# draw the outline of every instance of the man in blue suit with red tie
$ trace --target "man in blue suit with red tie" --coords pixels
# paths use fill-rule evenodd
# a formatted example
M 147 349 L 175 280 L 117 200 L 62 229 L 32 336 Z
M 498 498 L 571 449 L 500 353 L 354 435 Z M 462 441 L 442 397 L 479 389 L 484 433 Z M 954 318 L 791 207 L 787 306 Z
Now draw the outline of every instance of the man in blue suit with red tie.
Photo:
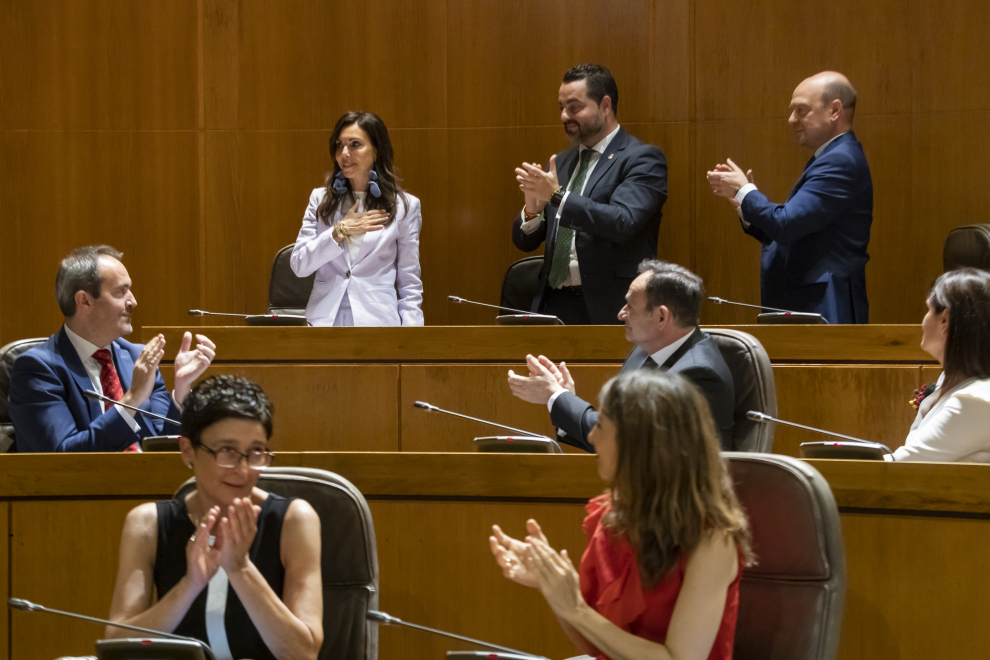
M 785 204 L 773 204 L 753 184 L 752 171 L 745 172 L 730 159 L 707 174 L 714 194 L 725 197 L 737 208 L 745 232 L 762 242 L 761 275 L 761 305 L 795 311 L 820 313 L 831 323 L 868 324 L 869 307 L 866 290 L 865 269 L 873 209 L 872 179 L 863 149 L 851 129 L 857 94 L 844 75 L 834 72 L 822 72 L 801 82 L 792 94 L 790 122 L 800 145 L 814 153 Z
M 178 420 L 182 403 L 194 382 L 209 366 L 215 354 L 215 345 L 205 336 L 197 335 L 198 345 L 193 349 L 191 333 L 186 332 L 175 360 L 175 389 L 169 394 L 157 366 L 164 355 L 165 339 L 160 334 L 143 347 L 121 339 L 132 332 L 131 311 L 137 304 L 127 270 L 120 261 L 122 254 L 108 245 L 79 248 L 64 259 L 56 277 L 56 296 L 65 320 L 63 327 L 43 344 L 18 357 L 12 370 L 9 400 L 17 452 L 105 452 L 135 450 L 139 439 L 168 432 L 178 433 L 178 428 L 157 419 L 138 414 L 118 405 L 85 398 L 84 391 L 91 390 L 122 403 Z

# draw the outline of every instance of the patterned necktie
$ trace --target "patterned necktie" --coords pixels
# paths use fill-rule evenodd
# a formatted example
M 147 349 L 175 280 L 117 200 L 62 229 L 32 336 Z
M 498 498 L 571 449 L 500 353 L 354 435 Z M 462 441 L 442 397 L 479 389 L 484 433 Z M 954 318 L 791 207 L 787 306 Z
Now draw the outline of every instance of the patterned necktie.
M 110 353 L 107 349 L 99 349 L 92 356 L 101 366 L 100 381 L 104 396 L 119 402 L 123 395 L 122 387 L 114 365 Z M 139 452 L 137 443 L 134 443 L 122 451 L 127 452 Z M 104 412 L 109 409 L 112 404 L 108 402 L 102 402 L 104 406 Z
M 563 283 L 569 275 L 571 246 L 575 230 L 565 227 L 558 226 L 548 282 L 551 289 L 555 289 Z M 580 156 L 580 163 L 572 185 L 568 188 L 577 195 L 582 195 L 582 189 L 588 172 L 591 155 L 595 152 L 591 149 L 585 149 Z
M 110 353 L 107 349 L 99 349 L 93 354 L 93 358 L 101 365 L 100 381 L 104 396 L 118 402 L 122 397 L 123 393 L 119 378 L 113 363 Z M 112 405 L 108 402 L 103 402 L 104 412 Z

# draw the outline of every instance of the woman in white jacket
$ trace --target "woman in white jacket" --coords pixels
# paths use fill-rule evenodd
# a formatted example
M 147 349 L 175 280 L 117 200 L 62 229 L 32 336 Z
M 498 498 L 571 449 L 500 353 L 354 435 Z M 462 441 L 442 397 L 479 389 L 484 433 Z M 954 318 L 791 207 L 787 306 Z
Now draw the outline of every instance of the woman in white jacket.
M 349 112 L 339 119 L 329 141 L 335 169 L 327 176 L 326 186 L 313 190 L 290 260 L 293 271 L 301 278 L 316 273 L 314 285 L 306 310 L 306 318 L 315 326 L 423 326 L 422 305 L 423 289 L 419 259 L 419 239 L 422 221 L 419 200 L 401 189 L 393 167 L 393 152 L 387 129 L 380 118 L 371 113 Z
M 960 462 L 990 462 L 990 273 L 972 268 L 962 268 L 944 273 L 938 278 L 927 300 L 928 311 L 922 323 L 923 333 L 921 347 L 938 361 L 944 370 L 934 391 L 920 402 L 916 418 L 903 447 L 897 449 L 887 460 L 905 461 Z

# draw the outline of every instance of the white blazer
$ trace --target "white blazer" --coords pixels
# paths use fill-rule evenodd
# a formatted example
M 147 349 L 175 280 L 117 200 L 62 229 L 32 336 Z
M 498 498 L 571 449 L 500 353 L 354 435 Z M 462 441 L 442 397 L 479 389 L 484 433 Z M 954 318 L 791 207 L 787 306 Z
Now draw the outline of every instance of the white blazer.
M 329 226 L 317 217 L 317 210 L 326 192 L 326 188 L 316 188 L 312 192 L 290 260 L 291 268 L 298 277 L 306 277 L 315 272 L 315 282 L 306 310 L 306 318 L 315 326 L 332 326 L 345 292 L 349 298 L 355 326 L 424 326 L 422 307 L 423 289 L 419 259 L 419 239 L 422 223 L 420 201 L 407 193 L 408 207 L 400 194 L 397 200 L 396 219 L 384 229 L 365 234 L 357 257 L 352 261 L 347 249 L 333 240 L 331 229 L 343 216 L 350 206 L 342 203 Z
M 960 462 L 990 462 L 990 379 L 973 379 L 965 380 L 949 391 L 944 393 L 933 406 L 930 399 L 923 401 L 904 445 L 884 459 L 899 461 Z

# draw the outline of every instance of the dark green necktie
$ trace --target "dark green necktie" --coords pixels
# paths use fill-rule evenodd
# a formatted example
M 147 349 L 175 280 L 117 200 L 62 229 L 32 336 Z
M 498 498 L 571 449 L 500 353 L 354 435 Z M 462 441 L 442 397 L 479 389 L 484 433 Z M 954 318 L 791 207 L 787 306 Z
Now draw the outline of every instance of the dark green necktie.
M 566 280 L 569 274 L 571 246 L 574 234 L 574 229 L 558 226 L 556 239 L 548 281 L 550 288 L 555 289 Z M 577 195 L 581 195 L 583 186 L 588 172 L 590 159 L 594 151 L 586 148 L 580 155 L 580 163 L 572 184 L 568 189 Z

